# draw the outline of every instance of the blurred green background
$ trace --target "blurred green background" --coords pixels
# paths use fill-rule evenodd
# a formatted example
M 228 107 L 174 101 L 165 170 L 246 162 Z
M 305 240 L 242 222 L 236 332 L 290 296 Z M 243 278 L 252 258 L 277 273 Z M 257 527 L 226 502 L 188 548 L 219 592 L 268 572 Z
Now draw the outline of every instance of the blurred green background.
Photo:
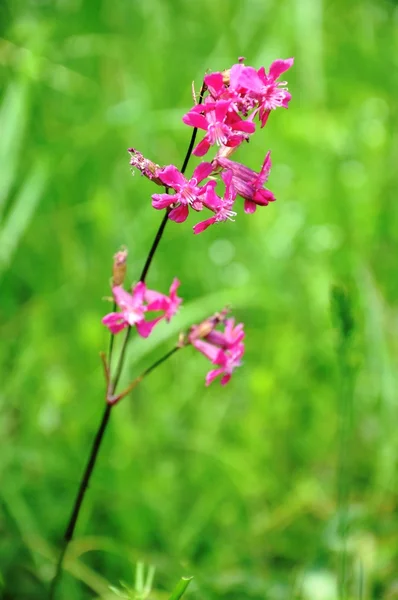
M 242 55 L 256 68 L 294 55 L 296 65 L 286 74 L 293 98 L 288 111 L 279 109 L 236 157 L 257 170 L 269 148 L 274 159 L 269 184 L 279 201 L 251 216 L 240 211 L 235 223 L 220 224 L 195 237 L 192 233 L 193 217 L 184 225 L 169 223 L 148 279 L 149 286 L 166 292 L 174 275 L 179 277 L 185 305 L 171 325 L 163 324 L 149 340 L 133 338 L 125 383 L 172 346 L 179 330 L 230 303 L 247 330 L 245 363 L 228 386 L 203 387 L 208 361 L 187 348 L 148 378 L 134 394 L 115 409 L 83 509 L 58 597 L 63 598 L 115 598 L 108 585 L 133 584 L 136 561 L 156 566 L 154 598 L 163 598 L 182 574 L 195 575 L 187 599 L 398 599 L 398 533 L 396 509 L 398 303 L 397 248 L 398 227 L 397 182 L 398 5 L 392 1 L 249 0 L 245 1 L 133 0 L 3 0 L 0 4 L 1 41 L 0 179 L 0 596 L 5 599 L 45 597 L 56 554 L 93 436 L 103 411 L 104 383 L 98 352 L 107 348 L 109 336 L 100 321 L 106 310 L 113 253 L 124 243 L 129 249 L 129 280 L 137 279 L 162 215 L 149 204 L 155 186 L 137 174 L 131 176 L 126 149 L 132 145 L 159 164 L 182 163 L 191 132 L 180 119 L 192 104 L 191 81 L 199 87 L 204 71 L 228 68 Z M 353 318 L 353 330 L 344 331 L 344 320 Z M 332 285 L 335 290 L 333 315 L 330 299 Z

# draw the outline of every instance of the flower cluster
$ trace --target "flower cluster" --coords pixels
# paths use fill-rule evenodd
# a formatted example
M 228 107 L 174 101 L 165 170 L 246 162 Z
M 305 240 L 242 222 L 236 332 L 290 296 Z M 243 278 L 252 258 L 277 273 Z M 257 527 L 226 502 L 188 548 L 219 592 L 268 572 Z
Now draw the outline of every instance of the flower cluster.
M 177 289 L 181 283 L 175 278 L 172 282 L 168 296 L 147 288 L 144 282 L 138 282 L 132 289 L 132 293 L 127 292 L 119 285 L 114 285 L 112 289 L 114 300 L 120 311 L 107 314 L 101 321 L 109 329 L 112 334 L 116 334 L 126 328 L 135 326 L 139 335 L 145 338 L 149 336 L 155 325 L 164 319 L 169 322 L 176 312 L 182 301 L 177 295 Z M 148 320 L 144 320 L 148 313 L 158 313 L 162 313 Z
M 233 220 L 237 213 L 234 209 L 237 197 L 244 199 L 244 212 L 253 214 L 258 206 L 265 206 L 275 200 L 273 193 L 264 186 L 268 178 L 271 166 L 270 152 L 267 152 L 259 173 L 231 159 L 231 154 L 256 131 L 256 117 L 261 127 L 265 126 L 271 110 L 281 107 L 287 108 L 291 97 L 285 81 L 279 81 L 280 76 L 292 66 L 293 58 L 277 60 L 272 63 L 267 73 L 264 66 L 257 70 L 252 67 L 244 65 L 241 59 L 227 71 L 211 73 L 204 77 L 204 97 L 185 114 L 182 119 L 185 124 L 205 132 L 203 139 L 197 144 L 192 153 L 201 158 L 215 145 L 218 149 L 212 161 L 199 163 L 189 179 L 173 165 L 161 167 L 144 158 L 137 150 L 130 149 L 131 164 L 158 185 L 164 184 L 167 193 L 152 194 L 152 204 L 155 209 L 166 209 L 171 220 L 180 223 L 186 221 L 190 209 L 200 213 L 206 207 L 213 215 L 193 227 L 194 233 L 201 233 L 211 225 L 228 220 Z M 221 179 L 224 190 L 223 194 L 215 193 Z M 169 188 L 175 192 L 169 194 Z
M 289 69 L 293 63 L 293 59 L 274 61 L 271 65 L 268 75 L 263 67 L 256 71 L 253 67 L 245 66 L 241 61 L 233 66 L 229 71 L 212 73 L 204 77 L 204 82 L 209 94 L 202 105 L 195 105 L 183 118 L 183 122 L 188 125 L 206 131 L 205 138 L 193 149 L 193 154 L 200 157 L 205 155 L 211 146 L 225 146 L 233 148 L 238 146 L 255 132 L 254 117 L 258 115 L 261 123 L 261 128 L 265 125 L 271 110 L 280 107 L 288 107 L 291 96 L 286 87 L 287 82 L 278 82 L 280 75 Z
M 214 364 L 218 367 L 211 370 L 206 377 L 206 385 L 209 385 L 216 377 L 221 376 L 221 384 L 224 385 L 229 382 L 234 369 L 241 365 L 241 359 L 244 353 L 244 346 L 243 342 L 244 336 L 243 325 L 242 323 L 235 325 L 235 320 L 231 318 L 224 320 L 225 313 L 217 314 L 198 325 L 193 326 L 188 335 L 187 342 L 193 346 Z M 216 329 L 220 325 L 224 330 Z
M 242 163 L 232 160 L 231 156 L 243 142 L 247 142 L 254 133 L 258 124 L 263 128 L 266 124 L 271 111 L 280 107 L 287 108 L 291 98 L 286 82 L 278 80 L 293 64 L 293 58 L 274 61 L 267 72 L 263 66 L 259 69 L 244 65 L 242 58 L 228 70 L 212 73 L 205 76 L 199 100 L 182 118 L 184 124 L 205 133 L 191 153 L 202 158 L 215 146 L 217 150 L 211 159 L 198 164 L 189 178 L 184 174 L 187 160 L 182 171 L 172 164 L 162 167 L 146 158 L 135 148 L 129 148 L 131 166 L 138 170 L 155 184 L 166 188 L 164 193 L 153 193 L 152 206 L 158 210 L 166 210 L 168 218 L 178 223 L 185 222 L 191 210 L 199 212 L 206 208 L 212 215 L 193 226 L 194 234 L 201 233 L 211 225 L 229 220 L 235 220 L 237 197 L 243 199 L 245 213 L 254 213 L 258 206 L 265 206 L 275 200 L 273 193 L 265 187 L 271 168 L 271 158 L 268 150 L 258 173 Z M 130 293 L 123 288 L 126 266 L 127 251 L 123 250 L 114 256 L 112 287 L 114 301 L 119 310 L 108 314 L 102 319 L 113 335 L 135 326 L 140 336 L 148 337 L 156 324 L 163 320 L 170 321 L 183 300 L 177 296 L 178 280 L 174 279 L 168 296 L 147 288 L 144 281 L 137 282 Z M 191 345 L 208 358 L 215 367 L 206 375 L 206 386 L 216 378 L 221 377 L 222 386 L 228 382 L 234 369 L 240 365 L 244 350 L 244 338 L 243 323 L 235 324 L 234 318 L 227 318 L 226 310 L 192 327 L 186 335 L 182 335 L 178 347 Z
M 106 314 L 101 321 L 110 331 L 114 336 L 127 328 L 136 327 L 138 334 L 146 339 L 151 333 L 156 324 L 163 320 L 169 322 L 176 313 L 183 300 L 176 294 L 180 283 L 178 279 L 174 278 L 167 295 L 147 288 L 146 284 L 141 281 L 134 285 L 130 293 L 122 287 L 126 268 L 127 250 L 118 251 L 114 256 L 112 287 L 114 303 L 120 310 Z M 192 326 L 187 334 L 181 334 L 177 347 L 192 345 L 216 366 L 206 375 L 206 385 L 210 384 L 216 377 L 221 376 L 221 384 L 225 385 L 230 380 L 233 370 L 240 365 L 244 350 L 243 341 L 244 337 L 243 324 L 236 324 L 233 318 L 227 318 L 227 309 L 210 317 L 198 325 Z M 118 395 L 107 397 L 107 401 L 112 404 L 124 397 L 125 391 Z M 119 275 L 118 284 L 114 283 Z

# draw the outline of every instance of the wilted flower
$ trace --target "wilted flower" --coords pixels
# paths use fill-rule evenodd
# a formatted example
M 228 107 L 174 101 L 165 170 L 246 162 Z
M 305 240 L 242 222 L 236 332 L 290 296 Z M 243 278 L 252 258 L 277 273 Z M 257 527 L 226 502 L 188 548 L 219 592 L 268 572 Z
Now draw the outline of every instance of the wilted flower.
M 161 186 L 163 185 L 162 181 L 158 177 L 158 172 L 161 168 L 160 166 L 146 158 L 137 150 L 133 148 L 129 148 L 128 151 L 131 155 L 130 164 L 131 166 L 136 168 L 146 177 L 155 183 Z

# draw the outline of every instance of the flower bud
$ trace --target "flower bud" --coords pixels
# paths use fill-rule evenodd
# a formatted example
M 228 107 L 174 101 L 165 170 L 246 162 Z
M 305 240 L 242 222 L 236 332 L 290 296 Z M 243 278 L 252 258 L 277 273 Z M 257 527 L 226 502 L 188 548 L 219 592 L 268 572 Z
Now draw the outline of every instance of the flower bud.
M 112 287 L 117 286 L 121 286 L 123 283 L 125 278 L 127 265 L 126 264 L 128 252 L 126 248 L 124 248 L 117 252 L 114 256 L 113 268 Z
M 229 311 L 229 308 L 224 308 L 221 312 L 217 313 L 210 317 L 206 319 L 201 323 L 197 325 L 192 326 L 189 332 L 188 337 L 188 343 L 192 343 L 194 340 L 199 339 L 206 338 L 214 329 L 218 324 L 224 321 Z
M 164 187 L 164 185 L 158 177 L 158 172 L 161 168 L 160 166 L 146 158 L 137 150 L 133 148 L 129 148 L 128 151 L 131 156 L 130 165 L 136 168 L 146 177 L 158 185 Z

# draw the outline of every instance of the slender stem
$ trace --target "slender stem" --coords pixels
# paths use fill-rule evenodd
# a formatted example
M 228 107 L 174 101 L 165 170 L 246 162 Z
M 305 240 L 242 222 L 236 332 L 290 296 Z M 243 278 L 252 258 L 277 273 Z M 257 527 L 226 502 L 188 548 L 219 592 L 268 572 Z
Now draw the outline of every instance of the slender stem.
M 51 584 L 49 594 L 49 600 L 55 599 L 55 594 L 62 572 L 62 566 L 68 546 L 73 537 L 76 524 L 80 511 L 98 455 L 110 416 L 113 405 L 107 403 L 104 412 L 102 416 L 100 424 L 92 445 L 88 461 L 82 477 L 74 503 L 71 515 L 64 535 L 61 549 L 56 566 L 56 572 Z M 136 378 L 123 395 L 126 395 L 148 375 L 180 349 L 180 346 L 175 346 L 163 356 L 142 372 L 140 376 Z
M 111 387 L 111 393 L 115 392 L 121 375 L 124 364 L 125 356 L 129 339 L 131 334 L 132 328 L 131 326 L 128 326 L 126 333 L 121 350 L 117 367 L 113 383 Z
M 80 510 L 98 454 L 110 415 L 112 406 L 107 404 L 104 411 L 99 428 L 94 439 L 88 461 L 82 478 L 79 487 L 74 503 L 72 511 L 64 536 L 62 549 L 56 567 L 56 573 L 50 588 L 49 599 L 52 600 L 55 596 L 56 588 L 61 575 L 61 570 L 63 561 L 68 545 L 72 538 Z
M 194 128 L 189 146 L 181 169 L 181 173 L 184 174 L 189 162 L 195 142 L 197 134 L 198 129 Z M 204 93 L 206 89 L 206 85 L 203 81 L 199 96 L 198 105 L 202 104 Z
M 145 282 L 146 277 L 155 253 L 162 237 L 167 224 L 169 211 L 167 209 L 162 220 L 150 250 L 140 277 L 140 281 Z M 191 138 L 183 163 L 180 173 L 184 174 L 187 168 L 194 147 L 198 129 L 194 127 Z M 199 96 L 198 104 L 202 103 L 204 94 L 206 87 L 203 81 Z M 166 188 L 166 193 L 168 192 L 168 188 Z
M 72 511 L 64 536 L 61 551 L 57 562 L 55 575 L 50 585 L 49 600 L 54 600 L 56 591 L 61 576 L 63 561 L 69 544 L 73 536 L 83 500 L 88 487 L 90 478 L 93 471 L 106 428 L 109 421 L 112 405 L 107 404 L 103 414 L 99 428 L 93 442 L 86 468 L 82 477 Z M 168 211 L 166 211 L 151 247 L 139 280 L 145 282 L 152 261 L 164 232 L 168 219 Z M 113 382 L 109 389 L 112 395 L 116 390 L 124 365 L 126 351 L 132 328 L 128 326 L 120 354 Z M 170 351 L 147 369 L 143 373 L 138 379 L 137 383 L 178 350 L 180 346 L 176 346 Z M 180 172 L 184 173 L 188 165 L 196 139 L 197 131 L 194 127 L 189 146 Z M 111 363 L 114 345 L 114 335 L 111 334 L 108 353 L 108 367 L 111 368 Z M 201 104 L 206 87 L 203 82 L 201 89 L 198 103 Z M 114 311 L 116 307 L 114 304 Z
M 159 366 L 174 354 L 182 347 L 180 346 L 175 346 L 168 352 L 164 355 L 144 371 L 140 377 L 141 377 L 141 379 L 148 375 L 155 369 Z
M 108 365 L 110 371 L 111 369 L 111 365 L 113 352 L 115 335 L 111 333 L 109 342 L 108 355 Z M 115 300 L 113 302 L 113 307 L 112 312 L 116 312 L 117 306 Z
M 64 559 L 69 542 L 66 538 L 63 538 L 62 546 L 61 551 L 59 555 L 56 567 L 56 572 L 54 577 L 50 585 L 49 596 L 49 600 L 53 600 L 55 597 L 55 593 L 62 574 L 62 567 Z
M 168 217 L 169 211 L 166 211 L 164 215 L 150 250 L 143 269 L 140 277 L 140 281 L 145 282 L 146 277 L 152 261 L 155 253 L 162 237 L 166 226 L 168 221 Z
M 130 383 L 127 388 L 120 393 L 115 396 L 111 396 L 109 400 L 112 405 L 115 404 L 128 395 L 143 379 L 146 376 L 153 370 L 161 364 L 183 346 L 176 346 L 157 361 L 147 369 L 139 376 Z

